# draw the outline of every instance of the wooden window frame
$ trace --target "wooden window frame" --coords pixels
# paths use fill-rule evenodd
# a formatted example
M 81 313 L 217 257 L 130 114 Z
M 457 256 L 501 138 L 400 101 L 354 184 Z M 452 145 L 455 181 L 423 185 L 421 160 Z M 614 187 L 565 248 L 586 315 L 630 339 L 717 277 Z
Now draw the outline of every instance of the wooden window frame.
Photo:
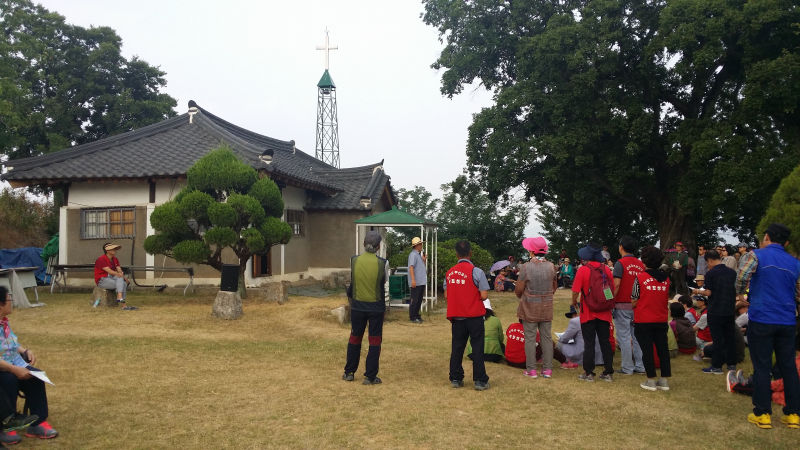
M 287 209 L 285 213 L 286 223 L 289 224 L 292 229 L 292 233 L 293 237 L 305 237 L 306 223 L 306 212 L 302 210 Z
M 107 208 L 89 208 L 81 209 L 80 230 L 81 239 L 126 239 L 135 238 L 136 234 L 136 214 L 135 207 L 111 207 Z

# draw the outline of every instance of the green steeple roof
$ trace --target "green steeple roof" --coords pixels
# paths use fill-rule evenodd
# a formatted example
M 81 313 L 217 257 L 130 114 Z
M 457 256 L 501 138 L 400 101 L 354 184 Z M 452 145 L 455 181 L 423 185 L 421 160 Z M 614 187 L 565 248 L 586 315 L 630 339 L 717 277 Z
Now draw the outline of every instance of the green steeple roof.
M 330 75 L 328 70 L 326 69 L 318 83 L 318 87 L 321 88 L 334 88 L 336 87 Z

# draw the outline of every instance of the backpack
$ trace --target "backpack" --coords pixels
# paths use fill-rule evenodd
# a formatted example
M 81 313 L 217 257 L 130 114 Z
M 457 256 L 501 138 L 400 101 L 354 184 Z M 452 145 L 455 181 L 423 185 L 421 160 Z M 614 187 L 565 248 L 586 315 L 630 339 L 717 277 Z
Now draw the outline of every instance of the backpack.
M 590 271 L 588 287 L 588 292 L 582 294 L 582 300 L 589 309 L 594 312 L 601 312 L 608 311 L 614 308 L 615 304 L 612 293 L 610 300 L 606 296 L 606 290 L 611 290 L 608 282 L 608 278 L 602 265 L 598 267 L 588 265 Z

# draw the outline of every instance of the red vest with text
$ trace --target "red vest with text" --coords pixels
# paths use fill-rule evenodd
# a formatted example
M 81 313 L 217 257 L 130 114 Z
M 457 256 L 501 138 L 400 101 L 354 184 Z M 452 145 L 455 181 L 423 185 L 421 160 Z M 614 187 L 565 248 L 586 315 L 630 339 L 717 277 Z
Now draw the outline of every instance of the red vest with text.
M 626 256 L 619 259 L 619 263 L 623 266 L 623 272 L 618 293 L 615 299 L 615 303 L 631 303 L 631 294 L 634 282 L 638 273 L 644 272 L 645 268 L 643 263 L 637 258 L 633 256 Z
M 517 364 L 521 364 L 526 362 L 524 330 L 522 324 L 515 322 L 510 324 L 506 332 L 506 337 L 505 357 L 508 362 Z
M 641 272 L 635 276 L 639 283 L 639 299 L 634 309 L 634 323 L 667 323 L 669 315 L 668 301 L 669 299 L 669 287 L 670 283 L 668 278 L 663 282 L 659 282 L 649 274 L 645 272 Z
M 710 331 L 710 326 L 707 325 L 705 329 L 698 329 L 697 332 L 697 337 L 702 340 L 706 342 L 711 342 L 712 340 L 711 334 Z M 702 315 L 707 313 L 707 312 L 706 308 L 701 312 L 700 316 L 702 317 Z
M 474 282 L 472 274 L 474 265 L 467 261 L 462 261 L 455 265 L 447 272 L 446 277 L 447 288 L 446 292 L 447 304 L 447 311 L 446 315 L 447 319 L 458 317 L 468 318 L 484 316 L 486 312 L 480 296 L 480 292 Z

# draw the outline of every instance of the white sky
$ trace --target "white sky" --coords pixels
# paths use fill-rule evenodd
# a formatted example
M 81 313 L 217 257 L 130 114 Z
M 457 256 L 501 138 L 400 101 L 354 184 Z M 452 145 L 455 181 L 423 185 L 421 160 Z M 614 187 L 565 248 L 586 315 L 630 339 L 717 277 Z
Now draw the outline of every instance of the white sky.
M 422 3 L 418 0 L 390 1 L 361 0 L 331 1 L 304 0 L 282 1 L 173 1 L 43 0 L 43 6 L 66 17 L 67 22 L 83 26 L 110 26 L 123 38 L 122 52 L 127 58 L 135 55 L 166 72 L 166 92 L 178 100 L 177 112 L 185 113 L 189 99 L 226 120 L 251 130 L 283 140 L 295 139 L 299 149 L 314 156 L 317 93 L 316 84 L 324 70 L 324 52 L 315 49 L 324 43 L 324 29 L 330 29 L 331 44 L 340 48 L 331 52 L 330 71 L 337 88 L 341 166 L 346 167 L 365 165 L 385 159 L 385 167 L 395 188 L 408 188 L 421 184 L 439 196 L 439 186 L 454 179 L 466 165 L 465 144 L 472 115 L 492 102 L 489 92 L 475 85 L 451 100 L 440 95 L 440 73 L 430 68 L 442 49 L 437 31 L 421 22 Z

